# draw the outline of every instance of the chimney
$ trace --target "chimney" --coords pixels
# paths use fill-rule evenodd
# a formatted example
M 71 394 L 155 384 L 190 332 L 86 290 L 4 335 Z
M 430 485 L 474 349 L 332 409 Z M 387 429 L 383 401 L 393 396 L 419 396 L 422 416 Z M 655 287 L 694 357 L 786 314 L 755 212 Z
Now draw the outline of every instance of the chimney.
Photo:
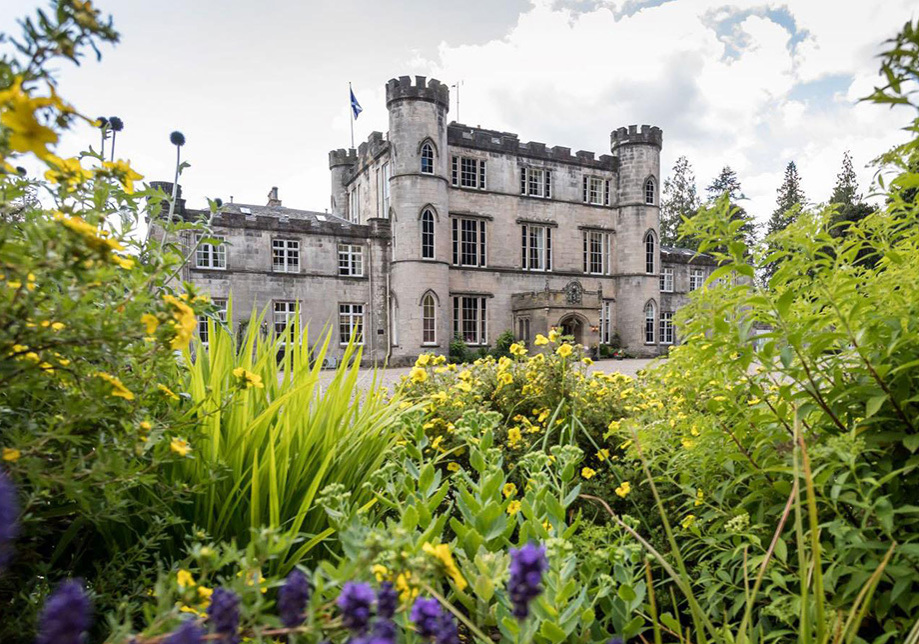
M 268 195 L 268 200 L 267 207 L 281 207 L 281 201 L 278 197 L 278 187 L 272 187 Z

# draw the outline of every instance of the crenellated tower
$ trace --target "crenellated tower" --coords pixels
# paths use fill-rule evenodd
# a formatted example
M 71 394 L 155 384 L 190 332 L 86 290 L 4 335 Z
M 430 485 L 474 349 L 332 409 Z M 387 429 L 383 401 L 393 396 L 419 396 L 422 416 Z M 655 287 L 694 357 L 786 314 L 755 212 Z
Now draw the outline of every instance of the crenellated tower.
M 337 149 L 329 152 L 329 164 L 331 179 L 331 195 L 330 212 L 340 217 L 347 218 L 347 184 L 357 163 L 357 153 L 355 149 Z
M 660 128 L 647 125 L 618 128 L 611 133 L 611 152 L 618 160 L 617 204 L 618 208 L 615 248 L 615 260 L 617 280 L 617 327 L 624 346 L 645 348 L 636 352 L 654 355 L 658 354 L 660 309 L 661 303 L 659 283 L 660 269 L 660 154 L 662 147 L 662 132 Z M 647 303 L 653 303 L 653 344 L 646 336 Z
M 398 343 L 403 354 L 416 355 L 427 350 L 446 351 L 450 340 L 449 272 L 450 230 L 448 194 L 447 113 L 449 109 L 449 89 L 440 81 L 419 76 L 412 78 L 405 76 L 389 81 L 386 86 L 386 98 L 389 115 L 389 132 L 391 172 L 390 191 L 393 210 L 390 215 L 393 234 L 391 274 L 391 291 L 398 294 L 395 323 L 398 327 Z M 436 333 L 435 344 L 423 342 L 423 299 L 429 293 L 434 297 Z M 423 253 L 423 233 L 428 233 L 433 229 L 433 252 Z M 427 210 L 432 220 L 426 224 L 423 219 Z

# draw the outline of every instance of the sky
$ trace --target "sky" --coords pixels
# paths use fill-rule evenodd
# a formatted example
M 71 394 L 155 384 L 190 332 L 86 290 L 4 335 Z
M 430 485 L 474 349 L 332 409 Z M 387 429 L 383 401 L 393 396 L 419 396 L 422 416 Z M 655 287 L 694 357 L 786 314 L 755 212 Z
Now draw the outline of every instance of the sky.
M 919 13 L 915 0 L 789 0 L 785 2 L 696 0 L 264 0 L 260 4 L 245 0 L 96 0 L 93 4 L 112 16 L 122 42 L 102 48 L 103 58 L 59 67 L 59 93 L 88 116 L 119 116 L 126 126 L 117 138 L 116 157 L 129 159 L 147 180 L 172 180 L 175 153 L 168 135 L 178 129 L 187 137 L 182 157 L 191 164 L 180 179 L 189 207 L 204 207 L 206 196 L 262 205 L 275 185 L 285 206 L 320 211 L 329 207 L 328 150 L 350 146 L 348 82 L 364 109 L 354 126 L 356 143 L 387 127 L 384 85 L 389 78 L 417 74 L 460 85 L 460 119 L 464 124 L 517 133 L 522 140 L 609 153 L 609 131 L 624 125 L 649 123 L 663 128 L 662 174 L 666 177 L 678 155 L 690 158 L 701 193 L 725 164 L 737 170 L 750 211 L 762 222 L 770 216 L 787 162 L 796 162 L 808 200 L 816 204 L 829 198 L 845 150 L 852 152 L 863 193 L 875 173 L 870 161 L 902 139 L 908 113 L 858 101 L 880 83 L 878 55 L 884 42 Z M 44 6 L 34 1 L 4 0 L 0 31 L 18 35 L 15 19 Z M 98 133 L 85 125 L 64 137 L 59 153 L 72 154 L 98 142 Z M 449 119 L 457 119 L 454 90 Z

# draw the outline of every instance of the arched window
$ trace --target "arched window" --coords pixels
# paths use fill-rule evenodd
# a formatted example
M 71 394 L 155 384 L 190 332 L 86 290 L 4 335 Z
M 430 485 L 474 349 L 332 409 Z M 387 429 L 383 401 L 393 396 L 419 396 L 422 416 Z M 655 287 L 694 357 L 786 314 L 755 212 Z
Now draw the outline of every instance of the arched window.
M 649 231 L 645 237 L 646 265 L 646 273 L 655 273 L 655 238 L 653 232 Z
M 421 172 L 425 174 L 434 174 L 434 151 L 432 145 L 426 142 L 421 146 Z
M 649 178 L 645 184 L 645 203 L 648 205 L 655 205 L 655 183 L 653 178 Z
M 423 259 L 434 259 L 434 216 L 430 209 L 425 209 L 422 214 L 421 219 L 421 255 Z
M 655 306 L 653 302 L 649 301 L 646 305 L 645 310 L 645 325 L 644 329 L 645 341 L 646 344 L 653 344 L 655 341 Z
M 422 300 L 423 337 L 423 344 L 428 345 L 436 344 L 436 303 L 432 293 L 427 293 Z

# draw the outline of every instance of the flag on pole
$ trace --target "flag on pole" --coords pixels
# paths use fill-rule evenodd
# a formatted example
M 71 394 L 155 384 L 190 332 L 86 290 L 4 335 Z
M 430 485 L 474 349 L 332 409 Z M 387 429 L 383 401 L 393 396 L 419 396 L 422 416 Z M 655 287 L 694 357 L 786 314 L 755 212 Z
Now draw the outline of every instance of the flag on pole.
M 357 119 L 359 115 L 362 111 L 362 108 L 358 102 L 354 94 L 352 89 L 349 88 L 350 94 L 350 101 L 354 119 Z

